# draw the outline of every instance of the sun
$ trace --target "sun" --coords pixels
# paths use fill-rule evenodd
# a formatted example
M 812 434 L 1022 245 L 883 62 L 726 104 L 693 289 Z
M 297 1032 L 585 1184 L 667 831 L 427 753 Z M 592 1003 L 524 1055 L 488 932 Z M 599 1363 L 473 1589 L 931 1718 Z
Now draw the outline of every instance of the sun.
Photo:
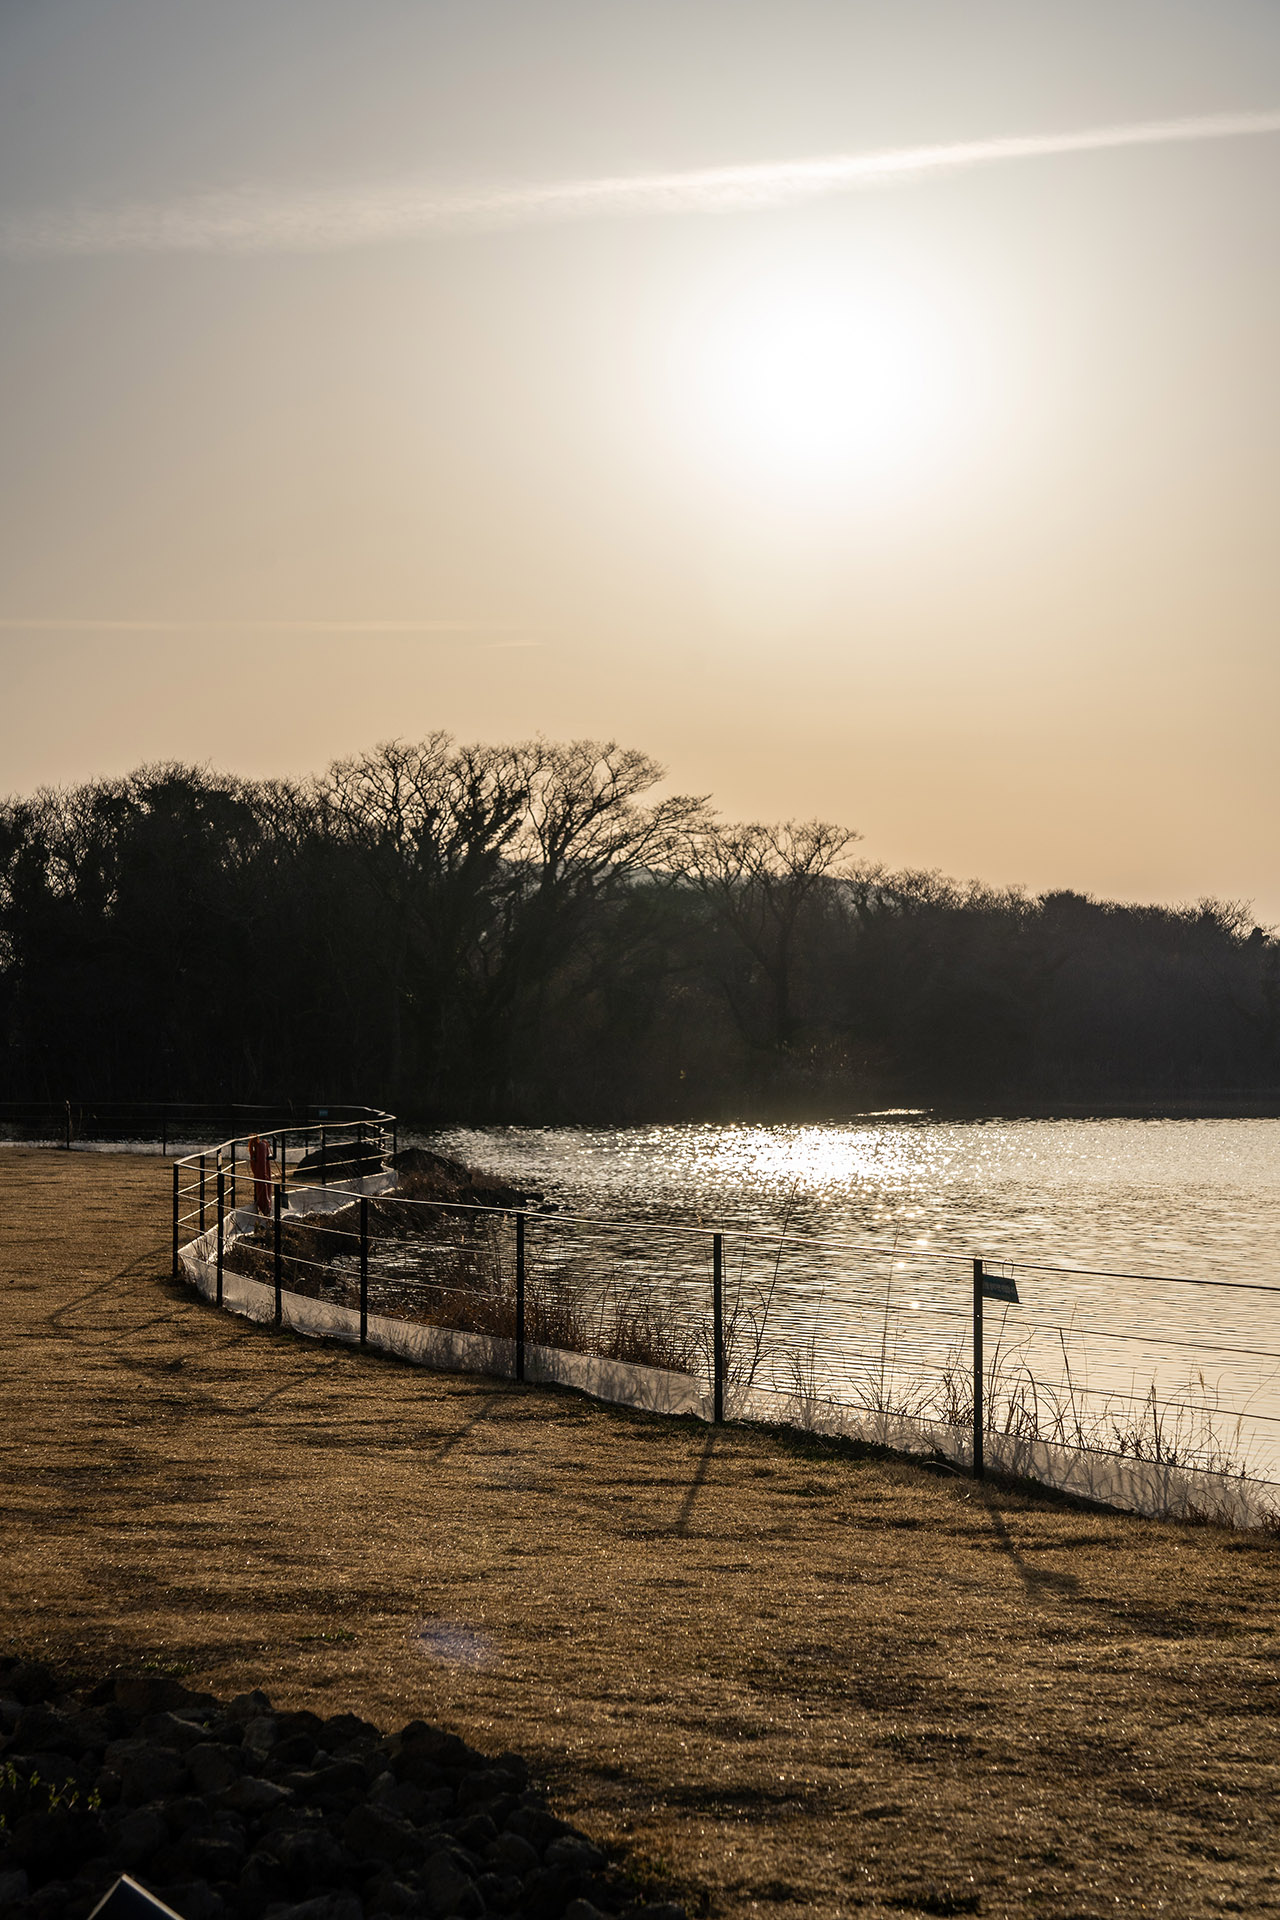
M 965 389 L 959 338 L 945 311 L 922 290 L 889 274 L 824 272 L 783 277 L 740 288 L 701 316 L 688 351 L 684 422 L 707 459 L 758 487 L 771 481 L 791 492 L 886 483 L 928 473 L 931 464 L 942 459 L 962 413 Z

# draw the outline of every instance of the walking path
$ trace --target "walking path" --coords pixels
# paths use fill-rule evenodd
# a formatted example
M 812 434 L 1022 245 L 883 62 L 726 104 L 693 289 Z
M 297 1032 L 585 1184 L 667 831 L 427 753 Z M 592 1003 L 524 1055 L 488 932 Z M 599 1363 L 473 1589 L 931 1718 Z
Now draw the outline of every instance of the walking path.
M 650 1419 L 563 1393 L 429 1373 L 221 1317 L 168 1279 L 167 1167 L 154 1158 L 0 1148 L 1 1648 L 93 1670 L 156 1661 L 222 1697 L 260 1685 L 282 1704 L 397 1724 L 415 1715 L 450 1726 L 479 1748 L 524 1752 L 562 1812 L 610 1849 L 623 1848 L 715 1913 L 1046 1915 L 1280 1913 L 1280 1693 L 1273 1628 L 1280 1550 L 1274 1541 L 1084 1512 L 912 1468 L 808 1447 L 803 1438 Z

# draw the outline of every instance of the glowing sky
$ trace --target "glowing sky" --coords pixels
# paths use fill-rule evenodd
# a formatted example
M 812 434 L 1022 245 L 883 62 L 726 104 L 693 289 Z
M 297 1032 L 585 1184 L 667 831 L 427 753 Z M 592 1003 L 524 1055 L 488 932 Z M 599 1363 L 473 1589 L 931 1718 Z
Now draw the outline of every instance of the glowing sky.
M 1272 4 L 946 0 L 417 5 L 64 0 L 0 10 L 0 789 L 14 791 L 175 756 L 258 773 L 300 771 L 393 734 L 614 736 L 658 754 L 680 790 L 710 792 L 733 814 L 828 816 L 860 827 L 870 859 L 1138 898 L 1245 897 L 1276 922 L 1280 588 L 1280 13 Z

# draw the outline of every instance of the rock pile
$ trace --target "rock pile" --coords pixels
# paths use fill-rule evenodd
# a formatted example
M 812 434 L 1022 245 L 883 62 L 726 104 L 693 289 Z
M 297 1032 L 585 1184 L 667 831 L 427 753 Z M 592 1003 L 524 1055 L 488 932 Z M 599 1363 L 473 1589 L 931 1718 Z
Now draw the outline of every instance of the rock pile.
M 155 1674 L 115 1677 L 84 1693 L 64 1693 L 46 1666 L 0 1659 L 0 1913 L 10 1920 L 82 1920 L 122 1872 L 130 1873 L 189 1920 L 365 1920 L 365 1916 L 427 1916 L 429 1920 L 481 1920 L 489 1914 L 521 1920 L 685 1920 L 682 1907 L 638 1901 L 635 1890 L 592 1843 L 552 1814 L 515 1753 L 487 1757 L 438 1728 L 416 1720 L 390 1736 L 355 1715 L 276 1711 L 261 1691 L 224 1703 Z

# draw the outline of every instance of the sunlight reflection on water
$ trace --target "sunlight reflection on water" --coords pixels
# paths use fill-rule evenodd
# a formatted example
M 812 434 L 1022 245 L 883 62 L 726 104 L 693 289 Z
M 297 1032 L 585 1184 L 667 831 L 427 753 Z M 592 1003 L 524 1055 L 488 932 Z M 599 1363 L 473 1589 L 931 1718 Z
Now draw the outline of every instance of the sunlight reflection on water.
M 442 1148 L 519 1184 L 540 1186 L 563 1207 L 598 1218 L 736 1229 L 786 1229 L 811 1244 L 789 1243 L 780 1258 L 761 1243 L 744 1242 L 732 1257 L 758 1274 L 771 1266 L 781 1280 L 774 1320 L 793 1344 L 819 1342 L 825 1381 L 850 1388 L 892 1315 L 893 1365 L 936 1369 L 964 1340 L 965 1274 L 971 1256 L 1017 1264 L 1021 1307 L 988 1311 L 993 1336 L 1041 1379 L 1057 1374 L 1099 1394 L 1182 1393 L 1201 1374 L 1209 1394 L 1247 1417 L 1250 1454 L 1280 1472 L 1280 1295 L 1169 1285 L 1141 1278 L 1036 1273 L 1036 1266 L 1109 1270 L 1123 1276 L 1179 1276 L 1280 1285 L 1280 1120 L 995 1120 L 962 1123 L 888 1113 L 841 1125 L 456 1130 L 439 1138 Z
M 763 1225 L 928 1245 L 1000 1259 L 1280 1281 L 1280 1120 L 1105 1120 L 945 1122 L 889 1116 L 849 1124 L 800 1126 L 670 1126 L 614 1130 L 510 1128 L 454 1131 L 442 1137 L 443 1148 L 514 1180 L 541 1183 L 552 1197 L 576 1208 L 715 1225 Z

